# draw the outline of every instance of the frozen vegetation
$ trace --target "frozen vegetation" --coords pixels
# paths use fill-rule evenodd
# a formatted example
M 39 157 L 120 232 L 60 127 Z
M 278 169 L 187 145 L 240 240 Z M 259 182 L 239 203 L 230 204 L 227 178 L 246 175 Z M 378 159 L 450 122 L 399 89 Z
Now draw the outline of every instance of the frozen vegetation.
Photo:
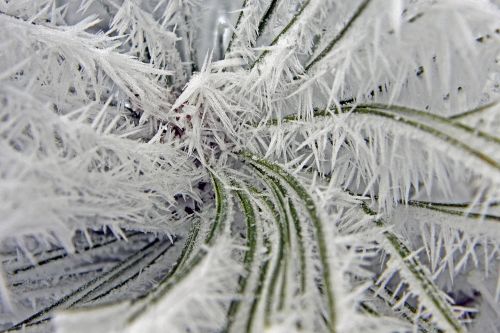
M 500 0 L 0 0 L 0 331 L 84 333 L 235 332 L 475 332 L 500 332 Z

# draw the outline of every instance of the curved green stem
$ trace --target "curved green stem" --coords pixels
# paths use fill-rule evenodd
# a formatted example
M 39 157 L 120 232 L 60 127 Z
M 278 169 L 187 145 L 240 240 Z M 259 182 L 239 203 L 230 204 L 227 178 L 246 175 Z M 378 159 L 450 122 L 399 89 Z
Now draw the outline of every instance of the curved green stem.
M 387 111 L 379 106 L 372 106 L 362 105 L 358 107 L 352 106 L 348 107 L 344 107 L 339 110 L 322 110 L 315 112 L 314 117 L 328 117 L 333 114 L 337 114 L 349 112 L 351 114 L 363 114 L 381 117 L 407 125 L 423 132 L 425 132 L 454 146 L 479 159 L 483 162 L 496 169 L 500 170 L 500 163 L 496 161 L 486 154 L 472 147 L 468 144 L 446 133 L 427 124 L 406 116 L 405 114 Z M 416 114 L 418 111 L 418 115 L 430 119 L 439 119 L 439 123 L 444 123 L 455 128 L 457 130 L 463 130 L 470 134 L 473 130 L 464 125 L 459 125 L 444 118 L 435 115 L 431 115 L 417 110 L 406 109 L 407 115 L 411 113 Z M 498 138 L 492 137 L 485 133 L 473 131 L 478 134 L 478 136 L 495 144 L 500 142 Z M 291 115 L 282 119 L 280 123 L 290 123 L 299 120 L 298 115 Z M 271 126 L 279 123 L 275 118 L 267 123 Z
M 279 0 L 271 0 L 271 2 L 259 23 L 257 31 L 257 38 L 262 35 L 270 19 L 275 12 L 276 11 Z
M 232 35 L 227 48 L 225 54 L 229 54 L 231 52 L 232 46 L 236 38 L 236 32 L 240 24 L 243 17 L 244 12 L 242 10 L 239 15 Z M 244 0 L 243 5 L 242 3 L 242 8 L 245 8 L 247 5 L 248 0 Z
M 270 44 L 269 46 L 273 46 L 277 44 L 280 39 L 293 27 L 300 17 L 309 4 L 311 0 L 306 0 L 303 4 L 300 9 L 293 17 L 288 23 L 273 40 Z M 250 70 L 254 68 L 258 63 L 262 62 L 262 61 L 269 52 L 267 50 L 261 53 L 261 54 L 254 63 L 250 66 Z
M 272 312 L 272 308 L 274 297 L 274 293 L 280 272 L 282 270 L 285 281 L 283 281 L 281 290 L 278 309 L 282 308 L 284 302 L 285 294 L 284 289 L 286 285 L 287 259 L 287 253 L 289 250 L 289 235 L 285 234 L 284 227 L 288 228 L 288 220 L 286 216 L 282 215 L 277 211 L 272 201 L 268 198 L 263 196 L 259 192 L 259 198 L 262 200 L 269 210 L 274 219 L 274 223 L 278 230 L 278 239 L 277 246 L 278 250 L 276 263 L 272 270 L 268 289 L 269 293 L 267 297 L 265 312 L 265 324 L 269 326 L 270 320 L 270 316 Z M 280 204 L 280 209 L 283 214 L 283 208 Z
M 460 120 L 469 116 L 481 113 L 481 112 L 486 111 L 500 103 L 499 100 L 495 102 L 489 103 L 473 109 L 464 112 L 459 114 L 455 114 L 447 119 Z
M 306 66 L 304 70 L 306 73 L 317 63 L 327 56 L 328 54 L 335 46 L 346 34 L 356 20 L 361 16 L 368 6 L 371 0 L 363 0 L 363 1 L 356 10 L 351 18 L 336 36 L 328 44 L 323 51 L 310 61 Z
M 174 266 L 171 271 L 167 274 L 153 291 L 145 296 L 134 300 L 132 304 L 148 299 L 148 301 L 138 307 L 130 316 L 126 322 L 130 323 L 134 321 L 152 305 L 159 301 L 163 295 L 164 295 L 193 271 L 205 256 L 206 252 L 202 250 L 197 251 L 193 254 L 193 248 L 198 240 L 199 226 L 194 225 L 184 247 L 177 265 Z M 222 227 L 227 216 L 228 205 L 227 200 L 227 196 L 224 190 L 224 186 L 221 182 L 214 174 L 210 173 L 212 183 L 214 187 L 216 206 L 216 213 L 214 221 L 204 241 L 206 245 L 211 245 L 216 238 L 215 235 L 219 234 L 223 232 Z M 184 265 L 189 259 L 190 265 Z
M 440 296 L 440 291 L 428 274 L 426 270 L 412 254 L 412 252 L 396 234 L 388 230 L 384 230 L 382 234 L 386 241 L 383 245 L 389 254 L 398 256 L 398 260 L 418 284 L 418 289 L 422 290 L 430 301 L 426 306 L 431 305 L 433 309 L 446 323 L 448 327 L 441 327 L 444 329 L 451 330 L 455 332 L 464 332 L 463 328 L 459 321 L 454 316 L 453 311 L 447 301 Z M 366 214 L 372 216 L 378 215 L 364 203 L 360 206 Z M 378 218 L 374 222 L 379 228 L 385 228 L 386 224 L 382 219 Z
M 410 108 L 401 106 L 393 105 L 386 105 L 376 103 L 378 104 L 361 104 L 356 106 L 355 108 L 371 110 L 369 109 L 385 110 L 389 110 L 396 113 L 406 115 L 412 115 L 428 119 L 432 121 L 454 127 L 465 131 L 469 133 L 493 142 L 500 144 L 500 138 L 496 137 L 484 132 L 475 129 L 456 121 L 450 119 L 454 118 L 448 118 L 420 110 Z M 470 111 L 473 112 L 474 110 Z
M 67 308 L 83 299 L 92 293 L 106 283 L 118 277 L 128 270 L 134 268 L 144 258 L 150 255 L 154 251 L 157 246 L 161 245 L 158 239 L 157 239 L 149 243 L 120 263 L 104 274 L 84 284 L 74 291 L 63 297 L 54 303 L 32 315 L 10 328 L 13 329 L 17 329 L 41 319 L 45 319 L 54 310 L 63 308 Z
M 242 207 L 245 218 L 247 231 L 246 239 L 248 248 L 245 253 L 243 261 L 244 266 L 248 275 L 240 277 L 239 284 L 239 291 L 240 295 L 244 295 L 246 291 L 248 276 L 251 272 L 251 267 L 255 257 L 256 246 L 257 242 L 256 231 L 256 218 L 253 206 L 246 194 L 240 190 L 236 192 Z M 235 300 L 231 302 L 228 312 L 228 317 L 227 326 L 224 332 L 230 332 L 234 323 L 241 304 L 241 300 Z M 247 322 L 246 327 L 248 328 L 250 324 Z
M 315 230 L 318 246 L 319 258 L 322 265 L 322 277 L 324 282 L 328 308 L 327 321 L 330 332 L 336 332 L 336 319 L 335 304 L 331 279 L 330 266 L 328 258 L 329 258 L 323 226 L 318 214 L 314 200 L 296 179 L 279 166 L 268 161 L 262 159 L 250 153 L 244 152 L 240 154 L 245 158 L 245 160 L 253 166 L 259 168 L 264 168 L 270 171 L 287 184 L 296 194 L 302 201 Z

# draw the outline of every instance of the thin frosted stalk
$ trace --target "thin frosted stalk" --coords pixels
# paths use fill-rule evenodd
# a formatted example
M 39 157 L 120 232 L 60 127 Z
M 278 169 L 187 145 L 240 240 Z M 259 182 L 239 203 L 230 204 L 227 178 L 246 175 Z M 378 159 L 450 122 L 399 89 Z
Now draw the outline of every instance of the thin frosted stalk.
M 286 188 L 282 186 L 278 179 L 272 175 L 267 173 L 262 169 L 255 166 L 254 167 L 258 174 L 271 189 L 279 205 L 278 205 L 282 214 L 288 230 L 290 230 L 290 219 L 292 220 L 295 228 L 295 233 L 297 238 L 300 267 L 300 284 L 301 292 L 305 292 L 306 288 L 306 278 L 307 266 L 305 256 L 305 243 L 298 215 L 294 205 L 291 199 L 285 200 L 288 196 Z M 290 242 L 290 236 L 288 233 L 287 238 Z M 290 214 L 287 213 L 289 210 Z
M 224 185 L 214 174 L 210 173 L 212 183 L 215 193 L 216 209 L 216 213 L 215 220 L 205 240 L 205 243 L 211 245 L 215 239 L 214 236 L 218 230 L 220 233 L 224 227 L 224 222 L 227 218 L 228 208 L 229 210 L 227 195 L 224 189 Z
M 395 300 L 397 303 L 400 299 L 397 295 L 393 295 L 388 291 L 384 288 L 383 290 L 376 290 L 373 286 L 368 289 L 372 296 L 375 296 L 388 307 L 392 309 L 395 304 Z M 417 324 L 414 318 L 417 313 L 416 309 L 410 305 L 406 302 L 404 302 L 401 309 L 398 309 L 397 314 L 404 320 L 413 325 Z M 437 332 L 437 327 L 430 322 L 427 318 L 419 318 L 418 321 L 418 326 L 419 332 L 425 333 L 430 332 Z M 365 304 L 362 308 L 374 316 L 380 316 L 380 313 L 376 312 L 373 308 L 369 307 Z
M 277 253 L 276 263 L 273 268 L 270 275 L 270 279 L 267 290 L 267 296 L 264 317 L 265 315 L 265 325 L 270 325 L 270 317 L 272 313 L 272 309 L 276 287 L 276 286 L 280 272 L 283 272 L 284 279 L 281 290 L 279 291 L 278 310 L 281 310 L 284 303 L 286 283 L 287 264 L 288 252 L 290 251 L 289 238 L 291 238 L 287 234 L 284 229 L 289 228 L 287 216 L 284 213 L 282 205 L 280 204 L 281 200 L 277 199 L 280 212 L 277 211 L 275 207 L 275 203 L 258 191 L 256 190 L 251 192 L 256 194 L 269 210 L 273 218 L 274 223 L 273 224 L 278 231 L 278 242 L 274 245 L 278 248 Z M 272 191 L 276 197 L 277 193 L 273 188 Z
M 457 114 L 454 115 L 449 117 L 449 119 L 458 120 L 474 115 L 476 115 L 488 110 L 493 107 L 497 106 L 500 103 L 497 101 L 495 102 L 489 103 L 473 109 Z
M 257 230 L 256 223 L 256 218 L 254 209 L 247 195 L 241 191 L 237 191 L 236 193 L 240 201 L 243 211 L 245 217 L 247 233 L 246 240 L 246 245 L 248 249 L 245 253 L 243 261 L 244 266 L 248 275 L 240 277 L 239 286 L 239 295 L 245 295 L 247 286 L 248 276 L 251 272 L 251 268 L 254 260 L 257 241 L 256 230 Z M 228 312 L 227 328 L 223 331 L 227 332 L 231 332 L 238 312 L 241 305 L 241 300 L 235 300 L 231 302 Z M 247 322 L 246 328 L 249 327 Z
M 71 293 L 63 297 L 54 303 L 47 307 L 30 316 L 12 327 L 12 329 L 17 329 L 23 327 L 23 326 L 48 317 L 55 309 L 65 309 L 77 303 L 96 290 L 102 285 L 109 282 L 114 279 L 123 274 L 128 270 L 132 269 L 138 265 L 141 265 L 143 259 L 149 255 L 158 247 L 163 244 L 157 239 L 149 243 L 139 250 L 104 274 L 86 283 Z
M 299 11 L 298 11 L 288 23 L 273 40 L 270 44 L 270 46 L 272 46 L 276 45 L 281 38 L 293 27 L 300 17 L 309 4 L 311 0 L 306 0 L 303 4 Z M 250 67 L 250 70 L 254 68 L 258 63 L 262 62 L 262 61 L 269 52 L 269 51 L 265 50 Z
M 357 9 L 351 18 L 347 23 L 342 29 L 325 48 L 319 55 L 314 58 L 306 65 L 305 70 L 306 73 L 317 63 L 327 56 L 329 52 L 333 49 L 338 42 L 343 38 L 354 23 L 363 13 L 369 4 L 371 0 L 364 0 Z
M 406 201 L 399 201 L 396 203 L 411 206 L 436 211 L 456 216 L 461 216 L 473 219 L 483 220 L 488 220 L 498 222 L 500 222 L 500 216 L 487 214 L 468 212 L 459 209 L 465 209 L 471 207 L 472 203 L 445 203 L 435 202 L 416 200 L 410 200 Z M 361 194 L 356 194 L 349 191 L 345 191 L 353 196 L 360 197 L 364 200 L 369 200 L 373 199 L 378 200 L 378 196 L 374 195 L 370 197 L 365 197 Z M 495 202 L 487 206 L 494 207 L 499 205 Z M 328 176 L 324 176 L 325 178 L 330 179 Z
M 314 113 L 314 117 L 328 117 L 334 114 L 349 113 L 354 116 L 357 115 L 371 115 L 389 119 L 398 123 L 404 124 L 418 130 L 429 134 L 477 158 L 495 169 L 500 170 L 500 163 L 485 153 L 471 146 L 472 141 L 466 143 L 459 137 L 452 136 L 436 126 L 432 126 L 432 121 L 436 121 L 437 125 L 443 124 L 456 131 L 461 131 L 465 134 L 473 136 L 475 135 L 477 139 L 482 139 L 487 144 L 491 144 L 498 145 L 498 139 L 490 136 L 488 134 L 475 131 L 473 133 L 467 126 L 459 125 L 444 118 L 434 115 L 430 115 L 423 112 L 416 117 L 412 117 L 412 113 L 418 115 L 412 111 L 405 114 L 398 112 L 398 109 L 391 110 L 373 106 L 365 106 L 353 107 L 345 107 L 340 110 L 321 110 Z M 299 120 L 298 115 L 291 115 L 282 119 L 280 123 L 287 123 Z M 267 123 L 271 126 L 279 123 L 275 118 Z M 426 120 L 427 122 L 420 120 L 419 117 Z M 477 146 L 481 145 L 478 141 Z
M 278 6 L 279 0 L 272 0 L 266 11 L 260 21 L 258 27 L 257 38 L 262 35 L 270 20 L 270 19 L 275 12 Z
M 428 275 L 425 268 L 421 264 L 412 254 L 412 252 L 397 235 L 388 230 L 384 230 L 383 235 L 386 241 L 382 244 L 390 255 L 394 255 L 398 256 L 398 261 L 404 266 L 400 269 L 404 269 L 407 273 L 411 275 L 418 285 L 417 288 L 426 294 L 418 299 L 422 300 L 425 306 L 430 308 L 429 310 L 435 311 L 434 315 L 445 321 L 446 325 L 441 322 L 436 322 L 441 328 L 455 332 L 464 332 L 463 328 L 459 321 L 454 316 L 453 311 L 447 301 L 441 297 L 439 289 Z M 371 216 L 378 215 L 365 204 L 362 207 L 365 213 Z M 374 223 L 381 228 L 385 228 L 386 224 L 382 219 L 378 218 Z M 430 301 L 428 302 L 424 299 L 426 298 Z M 410 280 L 406 282 L 412 283 Z
M 143 312 L 151 305 L 156 303 L 178 283 L 190 274 L 204 258 L 206 251 L 200 250 L 191 255 L 193 248 L 198 240 L 199 226 L 191 232 L 179 260 L 182 265 L 176 265 L 160 283 L 157 288 L 142 299 L 139 299 L 134 302 L 140 301 L 145 303 L 134 311 L 127 321 L 131 323 L 138 319 Z M 228 210 L 227 195 L 224 190 L 224 187 L 220 180 L 214 175 L 210 174 L 215 193 L 216 209 L 216 215 L 209 232 L 205 239 L 205 244 L 209 245 L 213 243 L 219 234 L 223 233 L 223 226 L 227 217 Z M 183 264 L 189 260 L 189 266 Z
M 249 153 L 241 153 L 251 165 L 263 167 L 267 169 L 277 176 L 291 188 L 301 200 L 308 213 L 314 228 L 318 244 L 319 255 L 322 266 L 322 275 L 325 285 L 325 290 L 328 307 L 328 315 L 327 322 L 330 332 L 335 332 L 336 318 L 334 297 L 329 263 L 328 258 L 329 257 L 326 242 L 325 235 L 323 231 L 323 226 L 317 212 L 315 203 L 313 199 L 297 180 L 283 169 L 277 165 L 269 162 Z
M 68 252 L 62 248 L 55 251 L 54 255 L 39 261 L 36 261 L 36 265 L 30 264 L 26 266 L 14 269 L 10 274 L 15 275 L 22 272 L 26 272 L 37 268 L 51 263 L 57 261 L 63 260 L 69 256 Z M 92 245 L 94 246 L 89 246 L 84 249 L 84 253 L 92 252 L 102 247 L 113 244 L 119 240 L 119 239 L 115 237 L 110 240 L 103 243 Z M 143 233 L 137 232 L 130 234 L 127 237 L 128 240 L 133 240 L 137 236 L 141 235 Z M 51 252 L 47 251 L 46 253 Z
M 437 211 L 442 213 L 469 218 L 480 220 L 487 220 L 496 222 L 500 222 L 500 216 L 485 214 L 468 212 L 446 208 L 441 207 L 435 204 L 429 203 L 424 203 L 416 201 L 408 201 L 408 205 L 420 208 Z
M 369 109 L 380 110 L 389 110 L 399 114 L 404 115 L 416 116 L 428 119 L 433 121 L 460 129 L 485 139 L 489 141 L 494 142 L 500 144 L 500 138 L 493 136 L 489 134 L 473 128 L 464 124 L 449 119 L 454 119 L 452 118 L 448 118 L 420 110 L 394 105 L 373 104 L 361 104 L 356 106 L 355 108 L 371 110 Z M 474 110 L 470 111 L 474 113 Z
M 232 46 L 236 38 L 236 32 L 240 24 L 243 17 L 244 12 L 242 10 L 238 16 L 237 21 L 234 27 L 234 30 L 232 34 L 227 48 L 225 54 L 229 54 L 231 52 L 232 48 Z M 248 0 L 244 0 L 242 7 L 243 9 L 247 6 Z

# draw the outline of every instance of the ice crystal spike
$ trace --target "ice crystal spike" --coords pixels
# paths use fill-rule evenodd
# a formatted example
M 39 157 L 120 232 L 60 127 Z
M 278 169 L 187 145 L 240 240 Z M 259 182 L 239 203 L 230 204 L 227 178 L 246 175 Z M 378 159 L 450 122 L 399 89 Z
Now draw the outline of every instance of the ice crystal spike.
M 114 333 L 171 332 L 209 333 L 306 332 L 344 333 L 361 332 L 500 332 L 500 0 L 0 0 L 0 253 L 0 332 Z

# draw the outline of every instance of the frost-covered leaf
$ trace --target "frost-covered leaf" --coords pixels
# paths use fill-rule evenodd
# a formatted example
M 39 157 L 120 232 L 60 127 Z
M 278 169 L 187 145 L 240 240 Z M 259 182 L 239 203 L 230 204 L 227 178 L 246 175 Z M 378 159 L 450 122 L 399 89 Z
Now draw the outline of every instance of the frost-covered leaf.
M 165 332 L 410 332 L 499 332 L 500 268 L 500 158 L 499 111 L 500 1 L 494 0 L 75 0 L 0 0 L 0 261 L 0 328 L 40 332 Z

